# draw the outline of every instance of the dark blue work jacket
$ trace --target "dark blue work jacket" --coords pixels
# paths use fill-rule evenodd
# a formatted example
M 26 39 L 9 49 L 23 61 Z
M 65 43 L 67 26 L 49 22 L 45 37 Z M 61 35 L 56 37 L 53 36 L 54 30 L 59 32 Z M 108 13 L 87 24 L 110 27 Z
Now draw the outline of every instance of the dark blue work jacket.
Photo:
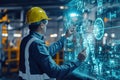
M 20 58 L 19 71 L 19 75 L 21 78 L 21 80 L 23 79 L 24 80 L 45 80 L 40 77 L 45 73 L 50 77 L 52 78 L 56 78 L 62 80 L 63 80 L 63 79 L 66 75 L 77 67 L 78 67 L 80 62 L 78 61 L 74 61 L 67 64 L 60 65 L 60 66 L 56 64 L 52 58 L 56 53 L 58 51 L 62 49 L 64 44 L 65 37 L 62 37 L 61 39 L 54 43 L 49 46 L 49 47 L 45 45 L 45 41 L 43 40 L 43 36 L 40 34 L 36 32 L 30 32 L 29 35 L 23 38 L 20 46 Z

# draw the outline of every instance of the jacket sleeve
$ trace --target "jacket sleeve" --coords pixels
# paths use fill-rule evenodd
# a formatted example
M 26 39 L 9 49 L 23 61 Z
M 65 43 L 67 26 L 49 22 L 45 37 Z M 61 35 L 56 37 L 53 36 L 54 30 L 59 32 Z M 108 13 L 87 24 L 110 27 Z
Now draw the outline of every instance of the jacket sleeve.
M 38 54 L 37 52 L 35 56 L 34 54 L 34 59 L 43 71 L 45 73 L 49 76 L 49 77 L 54 78 L 60 79 L 63 78 L 68 74 L 78 67 L 80 65 L 80 61 L 77 60 L 72 62 L 61 65 L 60 66 L 56 64 L 54 60 L 53 60 L 49 54 L 49 53 L 45 47 L 43 46 L 38 46 L 37 49 L 38 47 L 37 51 L 38 49 Z
M 65 37 L 61 37 L 61 39 L 54 43 L 49 46 L 48 49 L 50 55 L 53 56 L 57 53 L 57 51 L 61 50 L 63 48 L 64 44 Z

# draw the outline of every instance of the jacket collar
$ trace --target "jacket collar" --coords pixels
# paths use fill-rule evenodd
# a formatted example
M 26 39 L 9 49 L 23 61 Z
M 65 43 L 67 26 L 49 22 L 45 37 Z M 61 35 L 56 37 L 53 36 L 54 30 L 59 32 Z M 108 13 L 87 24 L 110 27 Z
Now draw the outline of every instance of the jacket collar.
M 39 39 L 44 40 L 44 38 L 43 34 L 37 33 L 39 32 L 31 31 L 30 30 L 30 35 L 31 35 Z

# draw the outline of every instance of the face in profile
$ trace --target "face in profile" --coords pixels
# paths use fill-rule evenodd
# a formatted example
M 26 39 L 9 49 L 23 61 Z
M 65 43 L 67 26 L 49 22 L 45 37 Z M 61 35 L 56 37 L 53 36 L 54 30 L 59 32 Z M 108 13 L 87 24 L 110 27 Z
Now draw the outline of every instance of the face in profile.
M 48 20 L 43 20 L 42 22 L 42 26 L 41 26 L 44 34 L 45 33 L 46 33 L 47 26 L 48 22 Z

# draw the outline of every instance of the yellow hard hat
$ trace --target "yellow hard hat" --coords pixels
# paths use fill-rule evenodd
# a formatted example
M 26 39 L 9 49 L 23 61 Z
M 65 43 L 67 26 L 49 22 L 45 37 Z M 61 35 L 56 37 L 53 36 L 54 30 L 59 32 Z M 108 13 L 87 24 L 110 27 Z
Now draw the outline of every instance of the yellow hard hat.
M 33 7 L 29 10 L 28 11 L 26 15 L 26 23 L 29 24 L 33 23 L 38 22 L 44 19 L 46 20 L 50 20 L 50 18 L 48 18 L 47 14 L 46 16 L 46 13 L 42 8 L 38 7 Z

